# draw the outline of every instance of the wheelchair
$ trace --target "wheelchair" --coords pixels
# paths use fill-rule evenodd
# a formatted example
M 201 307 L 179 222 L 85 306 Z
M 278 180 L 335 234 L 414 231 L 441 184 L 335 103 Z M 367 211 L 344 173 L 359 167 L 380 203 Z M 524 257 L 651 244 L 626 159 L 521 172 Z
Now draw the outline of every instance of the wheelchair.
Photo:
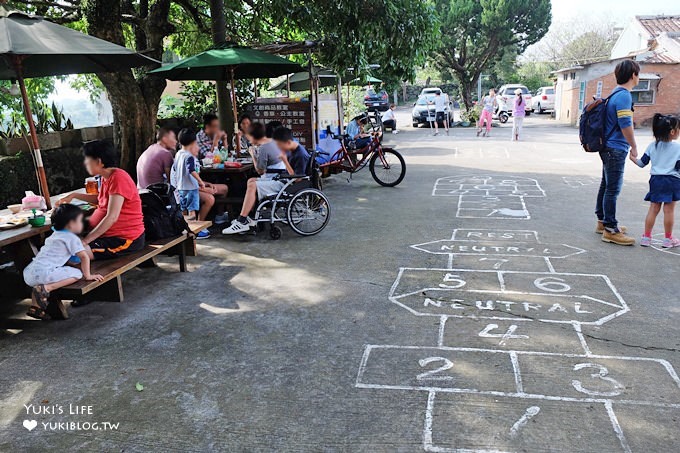
M 286 224 L 296 233 L 302 236 L 311 236 L 319 233 L 326 227 L 330 220 L 331 212 L 330 202 L 322 191 L 320 170 L 316 161 L 316 152 L 312 152 L 310 160 L 310 164 L 306 175 L 295 175 L 281 174 L 277 175 L 272 179 L 284 182 L 284 186 L 278 194 L 267 197 L 259 202 L 254 215 L 258 231 L 264 231 L 268 224 L 270 239 L 277 240 L 282 237 L 282 228 L 276 224 L 282 223 Z

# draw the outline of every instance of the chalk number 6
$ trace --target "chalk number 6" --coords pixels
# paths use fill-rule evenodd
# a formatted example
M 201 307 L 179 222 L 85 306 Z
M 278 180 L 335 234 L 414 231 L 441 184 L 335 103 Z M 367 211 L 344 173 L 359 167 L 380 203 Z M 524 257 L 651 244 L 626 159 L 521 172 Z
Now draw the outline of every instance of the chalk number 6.
M 605 381 L 611 385 L 612 390 L 606 391 L 591 390 L 584 387 L 580 380 L 575 379 L 571 381 L 573 386 L 577 391 L 593 396 L 605 396 L 610 397 L 620 395 L 624 387 L 621 383 L 608 376 L 608 369 L 602 365 L 591 363 L 581 363 L 574 366 L 573 370 L 578 371 L 582 369 L 590 368 L 597 369 L 596 373 L 591 374 L 591 378 L 595 380 Z
M 539 289 L 543 291 L 557 293 L 567 292 L 571 290 L 571 288 L 568 284 L 564 283 L 564 280 L 559 278 L 553 277 L 542 277 L 544 278 L 539 278 L 534 281 L 534 285 Z

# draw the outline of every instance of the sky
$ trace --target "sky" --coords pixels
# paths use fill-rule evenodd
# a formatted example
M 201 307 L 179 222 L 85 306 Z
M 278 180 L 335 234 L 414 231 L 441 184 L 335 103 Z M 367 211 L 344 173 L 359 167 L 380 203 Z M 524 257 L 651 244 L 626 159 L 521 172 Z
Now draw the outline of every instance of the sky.
M 670 0 L 555 0 L 551 0 L 553 16 L 553 21 L 568 21 L 576 17 L 582 17 L 592 14 L 597 16 L 606 14 L 614 20 L 623 25 L 631 18 L 636 15 L 669 14 L 680 14 L 680 4 Z

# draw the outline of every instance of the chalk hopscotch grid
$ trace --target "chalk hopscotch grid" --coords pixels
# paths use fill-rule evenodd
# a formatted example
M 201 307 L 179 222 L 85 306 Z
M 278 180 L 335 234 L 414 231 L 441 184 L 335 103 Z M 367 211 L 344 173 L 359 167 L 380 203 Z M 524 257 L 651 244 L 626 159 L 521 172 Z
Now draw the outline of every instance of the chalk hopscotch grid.
M 680 409 L 680 403 L 669 403 L 650 401 L 642 399 L 614 399 L 605 396 L 595 395 L 580 397 L 553 395 L 525 392 L 519 363 L 522 357 L 554 357 L 590 360 L 614 360 L 635 363 L 653 363 L 661 366 L 679 391 L 680 379 L 670 363 L 663 359 L 644 357 L 597 355 L 590 351 L 581 325 L 601 325 L 631 310 L 608 277 L 602 274 L 556 273 L 549 257 L 543 257 L 548 268 L 548 272 L 458 269 L 453 266 L 455 253 L 449 253 L 447 268 L 400 268 L 397 277 L 390 289 L 389 300 L 418 316 L 438 316 L 440 320 L 437 335 L 436 346 L 365 345 L 355 384 L 359 388 L 426 391 L 428 395 L 423 432 L 423 447 L 425 451 L 440 452 L 499 452 L 494 449 L 473 450 L 435 446 L 433 440 L 433 412 L 437 392 L 507 397 L 538 401 L 542 400 L 572 403 L 593 403 L 602 404 L 611 423 L 612 428 L 624 452 L 632 452 L 613 408 L 613 404 L 647 406 Z M 516 317 L 484 316 L 421 313 L 399 302 L 400 298 L 430 290 L 437 291 L 442 289 L 437 287 L 401 294 L 396 293 L 405 272 L 410 270 L 419 271 L 482 273 L 497 273 L 499 290 L 478 290 L 473 292 L 493 294 L 519 294 L 555 297 L 586 297 L 619 310 L 593 322 L 575 320 L 525 319 L 521 320 Z M 396 385 L 368 383 L 363 380 L 372 351 L 380 349 L 415 350 L 435 350 L 453 352 L 471 352 L 507 355 L 511 363 L 515 386 L 515 392 L 446 387 L 429 385 Z M 448 318 L 462 318 L 510 320 L 514 322 L 549 322 L 571 324 L 583 350 L 583 354 L 574 354 L 551 352 L 508 350 L 472 347 L 454 347 L 444 346 L 444 337 Z M 586 296 L 578 296 L 558 294 L 534 293 L 530 291 L 507 291 L 504 276 L 521 274 L 555 276 L 596 277 L 602 279 L 615 297 L 617 304 Z M 510 428 L 514 437 L 527 421 L 524 417 L 531 417 L 541 412 L 539 407 L 533 406 Z M 498 231 L 532 233 L 539 247 L 537 232 L 525 230 L 480 230 L 473 231 Z M 419 244 L 411 247 L 430 253 L 434 253 L 419 247 L 426 244 Z M 454 230 L 450 240 L 455 240 L 458 229 Z M 586 251 L 572 246 L 578 254 Z M 472 240 L 464 242 L 477 242 Z
M 456 218 L 517 219 L 523 219 L 527 220 L 531 218 L 524 198 L 533 197 L 545 197 L 545 192 L 539 185 L 537 180 L 531 178 L 499 175 L 470 175 L 466 176 L 447 177 L 436 179 L 432 192 L 432 196 L 458 196 Z

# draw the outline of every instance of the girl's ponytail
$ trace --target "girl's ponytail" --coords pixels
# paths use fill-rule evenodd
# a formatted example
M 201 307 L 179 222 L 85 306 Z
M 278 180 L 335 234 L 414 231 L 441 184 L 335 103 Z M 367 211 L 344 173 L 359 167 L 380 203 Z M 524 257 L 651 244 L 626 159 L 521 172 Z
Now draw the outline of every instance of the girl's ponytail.
M 657 144 L 662 141 L 670 141 L 670 135 L 673 130 L 680 127 L 680 121 L 677 117 L 670 115 L 665 115 L 657 113 L 653 116 L 652 125 L 652 130 Z

